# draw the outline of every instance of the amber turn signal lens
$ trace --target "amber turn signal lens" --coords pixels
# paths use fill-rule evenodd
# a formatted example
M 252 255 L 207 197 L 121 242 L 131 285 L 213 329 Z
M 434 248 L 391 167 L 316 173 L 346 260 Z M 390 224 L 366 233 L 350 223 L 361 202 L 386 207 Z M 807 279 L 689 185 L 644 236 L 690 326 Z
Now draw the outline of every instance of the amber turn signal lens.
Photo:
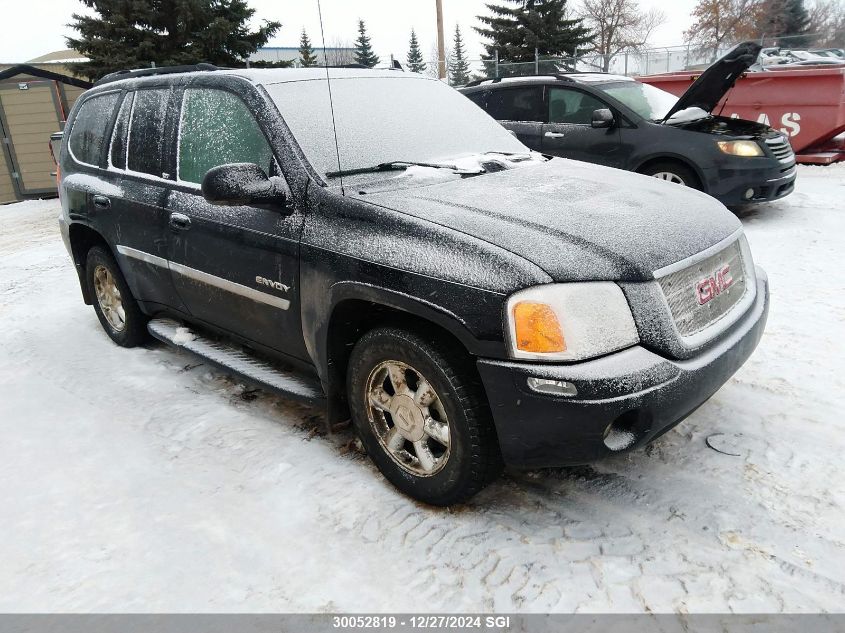
M 566 346 L 561 326 L 553 310 L 547 304 L 523 301 L 516 304 L 513 309 L 513 315 L 515 327 L 516 348 L 522 351 L 532 353 L 547 353 L 562 352 L 566 350 Z

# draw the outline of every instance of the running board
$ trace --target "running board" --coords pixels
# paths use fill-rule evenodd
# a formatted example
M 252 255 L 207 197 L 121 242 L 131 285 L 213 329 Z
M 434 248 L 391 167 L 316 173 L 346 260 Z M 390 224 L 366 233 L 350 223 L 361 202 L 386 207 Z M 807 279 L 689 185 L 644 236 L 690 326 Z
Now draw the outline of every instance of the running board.
M 318 380 L 309 378 L 288 370 L 281 369 L 270 363 L 249 354 L 232 344 L 207 338 L 174 320 L 165 318 L 157 318 L 148 322 L 148 330 L 152 336 L 163 342 L 191 353 L 204 361 L 239 377 L 259 388 L 314 406 L 325 406 L 325 395 Z

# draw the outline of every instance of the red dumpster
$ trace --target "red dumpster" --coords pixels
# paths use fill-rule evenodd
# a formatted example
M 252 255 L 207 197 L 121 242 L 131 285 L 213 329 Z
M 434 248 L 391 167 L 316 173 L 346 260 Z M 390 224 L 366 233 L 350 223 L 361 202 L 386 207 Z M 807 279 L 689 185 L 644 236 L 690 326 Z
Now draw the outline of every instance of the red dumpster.
M 761 122 L 781 131 L 789 137 L 798 162 L 825 164 L 845 159 L 845 70 L 845 66 L 828 67 L 772 69 L 760 72 L 744 73 L 715 109 L 714 113 Z M 638 77 L 639 81 L 650 84 L 679 96 L 685 92 L 700 73 L 687 71 Z

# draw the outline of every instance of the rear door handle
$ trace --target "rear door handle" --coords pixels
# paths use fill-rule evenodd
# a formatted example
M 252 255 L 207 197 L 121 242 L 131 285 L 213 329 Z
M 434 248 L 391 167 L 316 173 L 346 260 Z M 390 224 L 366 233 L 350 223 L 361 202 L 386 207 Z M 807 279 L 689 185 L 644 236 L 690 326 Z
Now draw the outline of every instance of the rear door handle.
M 108 197 L 101 195 L 95 195 L 93 198 L 93 202 L 95 207 L 102 210 L 109 209 L 111 205 L 110 199 Z
M 545 133 L 545 137 L 554 139 L 563 138 L 565 135 L 565 133 L 548 131 L 546 132 Z
M 177 231 L 182 231 L 187 230 L 191 227 L 191 222 L 190 218 L 186 215 L 179 213 L 172 213 L 169 220 L 169 224 L 172 230 Z

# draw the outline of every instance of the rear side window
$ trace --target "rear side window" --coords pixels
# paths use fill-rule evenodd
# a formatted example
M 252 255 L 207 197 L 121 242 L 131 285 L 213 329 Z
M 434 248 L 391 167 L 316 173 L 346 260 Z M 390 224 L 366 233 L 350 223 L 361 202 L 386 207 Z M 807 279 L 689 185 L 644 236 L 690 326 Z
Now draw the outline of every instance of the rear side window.
M 168 174 L 164 174 L 165 136 L 165 129 L 168 101 L 170 93 L 169 89 L 152 89 L 150 90 L 139 90 L 135 95 L 130 118 L 129 128 L 127 168 L 131 171 L 148 174 L 158 177 L 170 178 Z
M 82 104 L 74 122 L 69 141 L 69 150 L 77 162 L 99 167 L 103 150 L 108 141 L 112 116 L 121 93 L 110 93 L 89 98 Z
M 593 110 L 607 108 L 607 105 L 591 95 L 580 91 L 560 88 L 552 88 L 549 97 L 549 123 L 563 123 L 591 125 Z
M 217 89 L 189 89 L 185 91 L 179 137 L 179 158 L 178 177 L 181 181 L 199 184 L 209 169 L 220 165 L 245 162 L 258 164 L 268 175 L 272 175 L 273 157 L 269 143 L 246 104 L 234 94 Z
M 511 88 L 491 91 L 487 98 L 487 111 L 494 119 L 506 121 L 544 121 L 542 93 L 542 87 L 534 86 L 533 87 Z

